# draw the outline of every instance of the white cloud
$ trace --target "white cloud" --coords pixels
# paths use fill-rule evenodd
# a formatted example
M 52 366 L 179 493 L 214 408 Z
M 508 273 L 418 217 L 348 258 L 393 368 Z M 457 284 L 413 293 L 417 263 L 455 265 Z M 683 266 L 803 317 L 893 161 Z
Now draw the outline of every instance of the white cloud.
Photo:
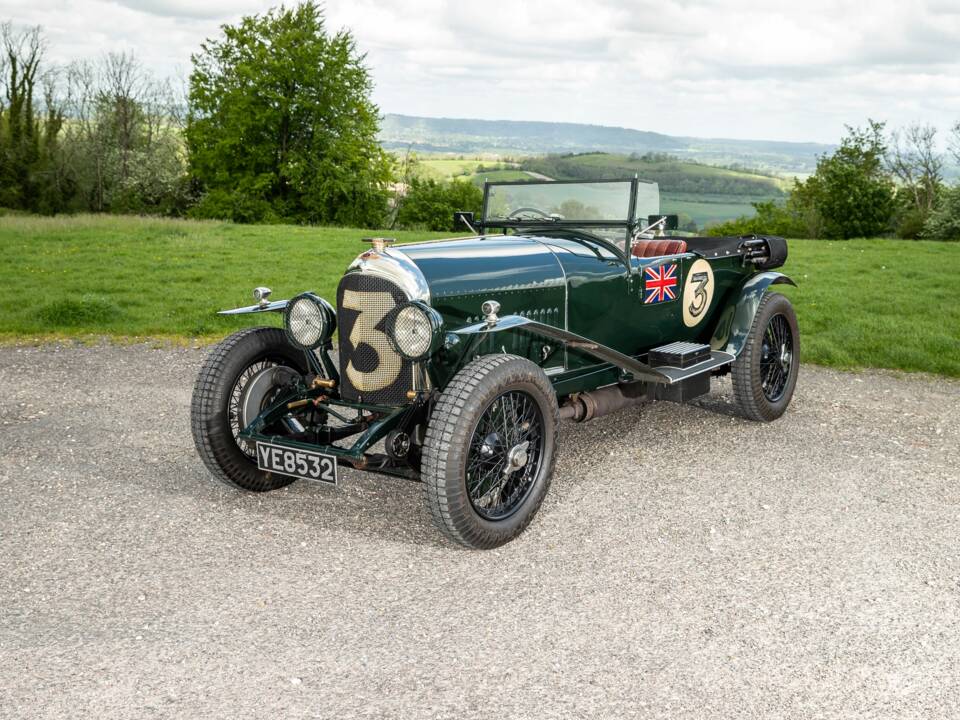
M 827 0 L 757 2 L 753 0 L 627 0 L 499 2 L 488 0 L 326 0 L 330 29 L 349 27 L 366 53 L 376 82 L 375 98 L 383 111 L 436 116 L 549 120 L 618 125 L 684 135 L 835 141 L 846 124 L 862 124 L 867 117 L 889 120 L 893 126 L 921 120 L 945 127 L 960 117 L 960 12 L 955 1 L 931 0 L 927 2 Z M 217 33 L 219 25 L 268 8 L 270 3 L 247 0 L 195 2 L 188 0 L 12 0 L 4 0 L 0 12 L 21 24 L 43 24 L 49 37 L 51 56 L 60 61 L 95 56 L 108 49 L 133 50 L 161 76 L 184 70 L 203 39 Z

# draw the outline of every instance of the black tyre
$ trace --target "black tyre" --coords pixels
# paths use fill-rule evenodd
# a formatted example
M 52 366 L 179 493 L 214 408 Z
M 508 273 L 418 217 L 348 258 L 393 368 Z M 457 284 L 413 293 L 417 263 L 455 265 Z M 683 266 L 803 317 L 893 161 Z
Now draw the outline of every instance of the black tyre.
M 783 415 L 792 398 L 798 377 L 800 354 L 800 339 L 796 316 L 791 303 L 785 296 L 777 293 L 767 293 L 762 299 L 758 309 L 744 349 L 733 364 L 732 375 L 734 393 L 741 414 L 746 418 L 757 421 L 772 421 Z
M 500 354 L 480 357 L 463 368 L 444 390 L 435 406 L 426 432 L 421 471 L 428 504 L 437 527 L 452 540 L 472 548 L 487 549 L 502 545 L 520 534 L 533 519 L 550 485 L 554 464 L 559 415 L 555 391 L 542 369 L 530 361 L 516 356 Z
M 304 353 L 289 344 L 282 329 L 259 327 L 240 331 L 226 338 L 211 351 L 201 369 L 194 387 L 191 410 L 191 426 L 196 447 L 204 463 L 216 479 L 244 490 L 259 492 L 281 488 L 293 482 L 294 478 L 258 470 L 252 445 L 237 438 L 238 433 L 271 401 L 274 392 L 288 382 L 294 374 L 304 374 L 307 370 Z

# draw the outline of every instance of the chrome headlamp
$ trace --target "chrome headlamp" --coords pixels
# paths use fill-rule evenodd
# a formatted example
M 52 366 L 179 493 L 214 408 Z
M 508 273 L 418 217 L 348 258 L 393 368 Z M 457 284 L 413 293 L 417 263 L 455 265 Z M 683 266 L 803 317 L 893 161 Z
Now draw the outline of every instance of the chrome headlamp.
M 387 333 L 394 347 L 400 355 L 409 360 L 422 360 L 438 348 L 442 338 L 442 318 L 436 310 L 422 302 L 415 301 L 399 305 L 387 318 Z
M 291 343 L 305 350 L 312 350 L 329 340 L 336 328 L 336 315 L 331 305 L 326 301 L 312 293 L 304 293 L 289 300 L 284 312 L 284 325 L 287 336 Z

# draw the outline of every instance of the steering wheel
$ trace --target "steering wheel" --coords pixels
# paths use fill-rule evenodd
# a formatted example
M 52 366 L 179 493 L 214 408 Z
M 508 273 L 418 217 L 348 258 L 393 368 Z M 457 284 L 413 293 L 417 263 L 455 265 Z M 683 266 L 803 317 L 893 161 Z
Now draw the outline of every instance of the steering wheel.
M 526 213 L 533 213 L 546 219 L 555 219 L 555 216 L 538 208 L 532 207 L 519 207 L 510 212 L 507 216 L 507 219 L 518 219 L 521 214 Z

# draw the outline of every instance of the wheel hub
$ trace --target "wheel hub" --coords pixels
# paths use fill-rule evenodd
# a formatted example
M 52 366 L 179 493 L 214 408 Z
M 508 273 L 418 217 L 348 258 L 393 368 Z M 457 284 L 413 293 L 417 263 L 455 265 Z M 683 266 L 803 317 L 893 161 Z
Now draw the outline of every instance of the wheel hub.
M 523 391 L 511 390 L 500 395 L 490 402 L 478 419 L 470 443 L 470 449 L 465 470 L 467 491 L 473 508 L 482 519 L 490 521 L 499 521 L 509 516 L 521 506 L 536 482 L 543 464 L 545 440 L 542 415 L 535 399 Z
M 240 404 L 240 415 L 241 429 L 251 423 L 265 408 L 269 403 L 276 389 L 292 381 L 298 375 L 292 370 L 283 366 L 273 366 L 262 369 L 251 378 L 243 389 Z
M 504 475 L 508 475 L 526 466 L 529 459 L 528 450 L 529 446 L 529 442 L 525 441 L 511 448 L 507 455 L 507 461 L 504 468 Z
M 785 372 L 789 371 L 791 360 L 791 354 L 786 344 L 782 344 L 779 359 L 782 368 Z

